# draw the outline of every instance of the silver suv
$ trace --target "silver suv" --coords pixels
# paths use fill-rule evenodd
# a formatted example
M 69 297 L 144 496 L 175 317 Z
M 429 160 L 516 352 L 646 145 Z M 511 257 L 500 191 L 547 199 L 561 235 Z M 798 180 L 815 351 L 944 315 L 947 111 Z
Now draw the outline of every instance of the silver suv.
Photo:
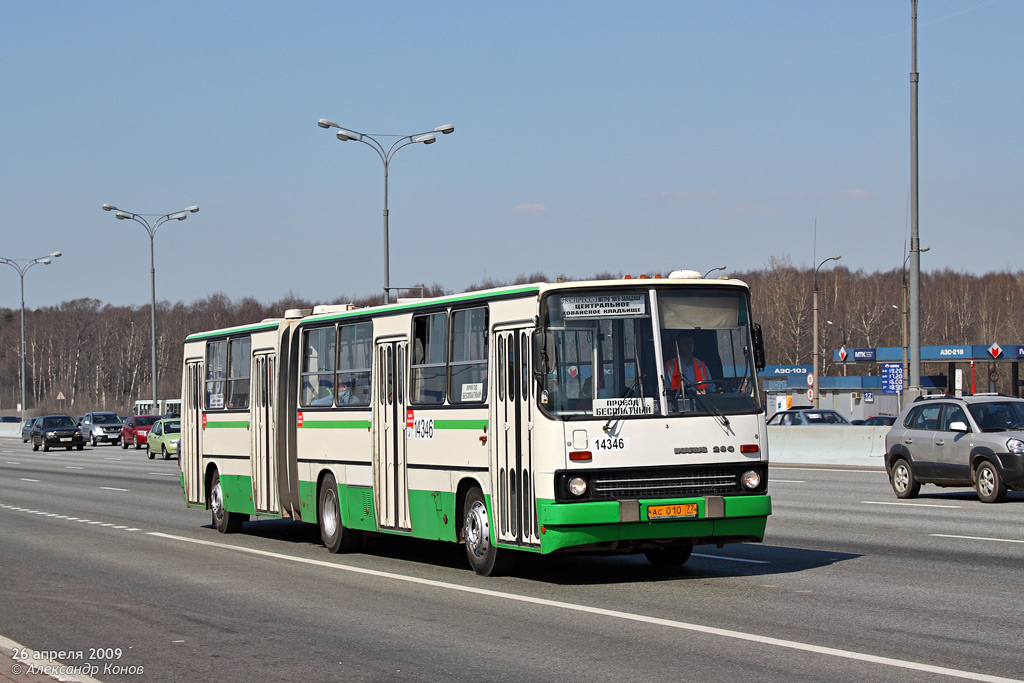
M 117 446 L 120 442 L 121 436 L 122 418 L 115 412 L 92 412 L 85 415 L 82 420 L 80 427 L 82 434 L 94 447 L 99 443 L 110 443 Z
M 1024 399 L 996 395 L 952 396 L 921 397 L 905 407 L 886 436 L 885 465 L 893 489 L 898 498 L 914 498 L 923 482 L 943 486 L 974 486 L 981 501 L 987 503 L 998 502 L 1005 498 L 1008 489 L 1024 490 Z

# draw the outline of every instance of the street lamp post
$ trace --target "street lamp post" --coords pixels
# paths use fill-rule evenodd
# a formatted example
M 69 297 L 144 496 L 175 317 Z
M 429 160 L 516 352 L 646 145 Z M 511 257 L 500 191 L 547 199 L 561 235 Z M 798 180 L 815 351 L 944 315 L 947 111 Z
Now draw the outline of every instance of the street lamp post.
M 902 354 L 903 386 L 904 392 L 909 385 L 908 368 L 908 340 L 907 336 L 908 328 L 909 309 L 908 298 L 908 281 L 907 266 L 912 254 L 908 254 L 904 260 L 902 268 L 902 287 L 903 293 L 902 308 Z M 918 254 L 929 251 L 930 246 L 917 249 Z M 920 377 L 918 377 L 918 386 L 920 386 Z
M 818 289 L 817 274 L 819 269 L 826 263 L 839 260 L 842 256 L 837 254 L 822 261 L 814 270 L 813 307 L 813 361 L 812 404 L 814 408 L 819 408 L 819 395 L 818 388 L 819 378 L 818 319 Z
M 119 220 L 131 219 L 143 226 L 149 235 L 151 250 L 151 350 L 152 372 L 152 410 L 157 412 L 158 404 L 157 375 L 157 340 L 156 335 L 155 312 L 156 299 L 155 294 L 155 250 L 154 243 L 155 235 L 160 226 L 171 220 L 181 221 L 186 219 L 189 213 L 195 213 L 199 211 L 199 206 L 194 205 L 180 211 L 161 215 L 157 214 L 138 214 L 121 210 L 117 207 L 109 204 L 104 204 L 101 208 L 105 211 L 116 211 L 115 217 Z M 155 221 L 150 223 L 145 216 L 156 217 Z
M 395 135 L 379 134 L 375 136 L 358 132 L 348 128 L 343 128 L 335 122 L 322 118 L 318 122 L 318 126 L 325 129 L 337 128 L 336 138 L 342 142 L 352 140 L 361 142 L 372 148 L 379 155 L 384 167 L 384 199 L 383 220 L 385 261 L 384 262 L 384 289 L 385 303 L 390 303 L 389 265 L 388 184 L 388 175 L 390 162 L 396 152 L 403 147 L 416 143 L 431 144 L 437 140 L 435 133 L 448 134 L 454 132 L 454 126 L 450 124 L 441 125 L 430 131 L 408 135 Z M 386 150 L 384 146 L 376 137 L 396 137 L 395 142 Z
M 39 264 L 49 265 L 53 259 L 61 256 L 63 252 L 55 251 L 46 256 L 33 259 L 12 259 L 0 258 L 0 264 L 9 265 L 19 273 L 21 284 L 21 341 L 20 345 L 21 389 L 21 398 L 20 413 L 22 424 L 24 424 L 26 401 L 26 371 L 25 308 L 24 283 L 25 273 L 33 266 Z
M 704 279 L 707 279 L 708 275 L 709 275 L 714 272 L 720 271 L 724 271 L 726 269 L 726 265 L 722 265 L 711 269 L 704 274 Z

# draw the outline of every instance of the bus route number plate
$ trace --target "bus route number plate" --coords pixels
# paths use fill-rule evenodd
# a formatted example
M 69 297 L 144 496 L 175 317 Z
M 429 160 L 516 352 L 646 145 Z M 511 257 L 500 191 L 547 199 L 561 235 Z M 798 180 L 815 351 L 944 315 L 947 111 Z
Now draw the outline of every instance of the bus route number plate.
M 694 518 L 698 516 L 698 506 L 695 502 L 685 504 L 655 505 L 648 506 L 647 511 L 649 521 L 650 520 L 687 518 Z

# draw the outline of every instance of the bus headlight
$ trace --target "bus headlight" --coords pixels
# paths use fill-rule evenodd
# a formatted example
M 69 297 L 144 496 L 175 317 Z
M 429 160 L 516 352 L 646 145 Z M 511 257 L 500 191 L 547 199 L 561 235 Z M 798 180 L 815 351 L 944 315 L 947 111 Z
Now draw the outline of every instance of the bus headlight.
M 741 481 L 744 488 L 748 490 L 754 490 L 758 488 L 761 482 L 761 477 L 760 473 L 754 470 L 748 470 L 742 474 Z
M 572 477 L 568 482 L 568 487 L 569 491 L 573 496 L 580 497 L 586 493 L 587 489 L 587 484 L 586 480 L 580 477 Z

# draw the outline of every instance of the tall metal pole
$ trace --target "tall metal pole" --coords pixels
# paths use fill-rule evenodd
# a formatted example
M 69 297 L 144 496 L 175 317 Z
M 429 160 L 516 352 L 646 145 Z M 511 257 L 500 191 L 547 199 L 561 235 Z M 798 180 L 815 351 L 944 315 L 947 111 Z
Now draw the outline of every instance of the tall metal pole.
M 155 229 L 149 231 L 151 247 L 151 341 L 152 387 L 153 413 L 157 412 L 157 402 L 158 398 L 157 381 L 157 346 L 156 335 L 155 312 L 156 299 L 155 294 Z
M 918 166 L 918 87 L 919 75 L 917 69 L 917 0 L 911 0 L 912 12 L 912 71 L 910 75 L 911 97 L 911 218 L 909 304 L 909 389 L 913 392 L 920 392 L 921 384 L 920 319 L 920 254 L 919 221 Z
M 379 155 L 384 167 L 384 203 L 383 218 L 384 240 L 384 296 L 385 304 L 390 303 L 389 253 L 389 224 L 388 191 L 389 165 L 395 153 L 403 147 L 416 143 L 433 144 L 436 140 L 434 133 L 451 134 L 454 130 L 454 126 L 450 124 L 439 126 L 430 131 L 409 135 L 366 134 L 347 128 L 343 128 L 338 124 L 322 117 L 318 122 L 318 126 L 325 129 L 337 128 L 336 137 L 341 141 L 358 141 L 372 148 Z M 377 139 L 379 137 L 394 137 L 399 138 L 386 150 L 384 144 Z
M 813 360 L 812 405 L 815 409 L 819 407 L 819 396 L 818 392 L 819 372 L 819 352 L 818 348 L 819 344 L 818 333 L 818 300 L 819 292 L 816 277 L 817 272 L 816 270 L 813 294 Z
M 814 408 L 819 408 L 819 390 L 818 392 L 819 378 L 818 317 L 818 288 L 817 275 L 820 268 L 827 262 L 841 260 L 841 255 L 837 254 L 824 260 L 818 264 L 814 271 L 813 308 L 813 319 L 812 323 L 813 327 L 813 376 L 811 388 L 812 390 L 812 404 Z
M 116 211 L 115 217 L 119 220 L 130 219 L 142 225 L 146 230 L 150 238 L 151 254 L 151 356 L 152 388 L 152 411 L 157 413 L 158 407 L 157 350 L 157 344 L 155 314 L 156 299 L 155 294 L 155 234 L 161 225 L 171 220 L 184 220 L 188 217 L 188 213 L 197 213 L 199 208 L 196 204 L 178 212 L 160 215 L 156 214 L 138 214 L 120 210 L 116 206 L 105 204 L 101 207 L 106 211 Z M 159 216 L 152 224 L 147 220 L 145 216 Z

